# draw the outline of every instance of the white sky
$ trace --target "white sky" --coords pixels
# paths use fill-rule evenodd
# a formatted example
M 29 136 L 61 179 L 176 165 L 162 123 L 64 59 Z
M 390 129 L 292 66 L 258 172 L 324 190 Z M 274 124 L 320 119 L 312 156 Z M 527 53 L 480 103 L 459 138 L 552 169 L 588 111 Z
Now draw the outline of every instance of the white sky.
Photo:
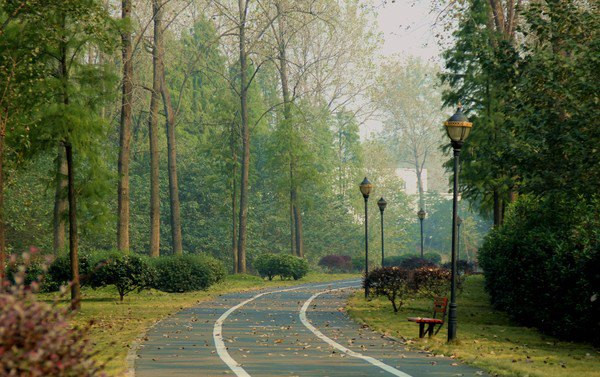
M 394 2 L 388 1 L 387 4 L 378 6 L 378 15 L 379 29 L 383 33 L 385 40 L 382 52 L 383 55 L 388 56 L 395 54 L 417 56 L 427 60 L 438 60 L 439 50 L 432 29 L 437 14 L 431 12 L 432 3 L 431 0 L 397 0 Z

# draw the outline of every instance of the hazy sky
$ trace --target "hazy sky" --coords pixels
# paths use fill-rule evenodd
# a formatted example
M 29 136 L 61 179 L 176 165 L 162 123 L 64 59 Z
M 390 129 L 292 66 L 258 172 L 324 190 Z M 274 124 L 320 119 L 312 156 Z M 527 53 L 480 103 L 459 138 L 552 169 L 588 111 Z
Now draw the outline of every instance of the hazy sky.
M 380 31 L 384 34 L 385 42 L 382 53 L 387 56 L 399 53 L 403 55 L 409 55 L 418 56 L 428 60 L 437 58 L 439 51 L 432 29 L 436 17 L 436 13 L 431 13 L 431 0 L 397 0 L 393 3 L 389 0 L 387 4 L 378 6 L 378 19 Z
M 431 0 L 397 0 L 393 3 L 389 0 L 384 5 L 382 0 L 373 0 L 377 9 L 379 29 L 383 34 L 384 44 L 380 52 L 385 58 L 393 55 L 406 56 L 415 56 L 430 61 L 440 63 L 439 57 L 440 51 L 435 38 L 432 26 L 435 22 L 437 14 L 431 12 Z M 374 118 L 361 125 L 361 138 L 366 139 L 373 133 L 381 130 L 381 123 Z

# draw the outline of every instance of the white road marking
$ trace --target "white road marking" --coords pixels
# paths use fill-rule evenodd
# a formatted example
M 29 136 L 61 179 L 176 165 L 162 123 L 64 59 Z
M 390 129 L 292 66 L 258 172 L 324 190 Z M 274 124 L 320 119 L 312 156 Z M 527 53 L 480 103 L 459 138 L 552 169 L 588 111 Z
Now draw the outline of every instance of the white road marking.
M 256 299 L 269 294 L 305 289 L 317 288 L 333 285 L 331 283 L 312 286 L 303 286 L 261 293 L 232 307 L 220 316 L 215 323 L 213 330 L 213 339 L 217 353 L 224 363 L 239 377 L 250 377 L 250 375 L 242 368 L 240 364 L 233 359 L 228 352 L 223 340 L 222 331 L 223 323 L 231 313 Z M 354 283 L 355 281 L 342 282 L 345 283 Z
M 301 309 L 299 314 L 301 322 L 312 332 L 319 338 L 331 346 L 341 351 L 350 356 L 364 360 L 396 376 L 403 377 L 411 377 L 411 376 L 374 358 L 360 354 L 345 347 L 326 336 L 309 322 L 306 315 L 306 311 L 314 299 L 322 294 L 345 289 L 351 287 L 345 287 L 343 288 L 331 289 L 317 293 L 310 297 L 304 304 Z

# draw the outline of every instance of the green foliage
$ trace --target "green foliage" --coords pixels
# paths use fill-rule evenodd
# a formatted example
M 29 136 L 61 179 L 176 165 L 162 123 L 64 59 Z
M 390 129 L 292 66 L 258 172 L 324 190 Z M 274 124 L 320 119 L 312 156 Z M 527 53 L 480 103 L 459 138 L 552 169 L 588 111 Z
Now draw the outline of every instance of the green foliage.
M 157 277 L 153 286 L 157 289 L 167 292 L 184 292 L 200 290 L 204 290 L 223 279 L 226 274 L 225 268 L 221 262 L 207 255 L 187 254 L 180 256 L 167 256 L 151 259 L 151 263 L 157 271 Z
M 426 252 L 428 253 L 424 253 L 423 257 L 427 260 L 436 265 L 439 265 L 441 262 L 441 256 L 439 253 L 433 252 Z
M 283 279 L 290 279 L 299 280 L 307 274 L 309 270 L 308 262 L 304 259 L 293 256 L 289 254 L 282 254 L 264 253 L 259 255 L 254 259 L 253 266 L 261 277 L 271 280 L 276 276 L 280 276 Z
M 65 253 L 62 253 L 53 260 L 49 267 L 43 283 L 43 289 L 46 291 L 58 291 L 61 286 L 65 286 L 72 280 L 71 271 L 71 263 L 69 254 Z M 98 263 L 98 257 L 86 252 L 79 253 L 79 270 L 81 285 L 87 285 L 90 283 L 90 279 L 95 267 L 95 263 Z
M 547 333 L 569 339 L 597 342 L 600 338 L 599 327 L 591 325 L 597 323 L 600 313 L 599 287 L 600 279 L 600 222 L 598 218 L 600 203 L 597 199 L 588 204 L 585 200 L 573 201 L 562 201 L 555 198 L 539 199 L 522 196 L 508 213 L 503 227 L 493 231 L 487 238 L 480 252 L 479 261 L 486 278 L 486 287 L 496 308 L 506 311 L 513 319 L 527 326 L 536 327 Z
M 124 254 L 117 251 L 101 253 L 95 256 L 94 261 L 94 268 L 90 278 L 90 285 L 95 288 L 111 285 L 115 286 L 119 294 L 121 302 L 125 295 L 136 290 L 139 292 L 154 285 L 156 278 L 156 271 L 149 263 L 148 258 L 133 254 Z

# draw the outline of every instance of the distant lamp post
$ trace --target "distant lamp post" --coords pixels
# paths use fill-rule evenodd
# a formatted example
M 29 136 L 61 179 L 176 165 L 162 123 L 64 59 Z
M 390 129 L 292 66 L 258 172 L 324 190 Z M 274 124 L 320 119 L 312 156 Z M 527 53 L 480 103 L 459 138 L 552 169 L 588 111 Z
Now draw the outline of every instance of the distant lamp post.
M 381 197 L 378 201 L 377 203 L 380 210 L 381 216 L 381 266 L 384 267 L 384 221 L 383 217 L 384 211 L 387 205 L 387 203 L 383 197 Z
M 459 103 L 456 113 L 449 118 L 444 124 L 454 152 L 454 159 L 453 200 L 452 240 L 451 271 L 451 296 L 449 312 L 448 331 L 448 342 L 456 339 L 457 323 L 456 284 L 457 266 L 458 216 L 457 212 L 458 208 L 458 184 L 459 158 L 461 149 L 472 128 L 472 124 L 463 113 L 461 104 Z
M 426 212 L 422 209 L 420 209 L 417 214 L 420 221 L 420 230 L 421 238 L 420 236 L 421 246 L 421 258 L 425 257 L 424 256 L 424 246 L 423 227 L 423 222 L 426 216 Z
M 368 274 L 368 199 L 373 187 L 372 183 L 365 177 L 361 183 L 359 187 L 364 199 L 365 205 L 365 279 Z M 368 296 L 368 288 L 365 284 L 365 298 L 369 297 Z
M 457 262 L 461 261 L 460 260 L 460 236 L 461 232 L 460 231 L 463 219 L 462 221 L 462 219 L 459 215 L 457 218 L 457 229 L 458 227 L 457 234 Z

